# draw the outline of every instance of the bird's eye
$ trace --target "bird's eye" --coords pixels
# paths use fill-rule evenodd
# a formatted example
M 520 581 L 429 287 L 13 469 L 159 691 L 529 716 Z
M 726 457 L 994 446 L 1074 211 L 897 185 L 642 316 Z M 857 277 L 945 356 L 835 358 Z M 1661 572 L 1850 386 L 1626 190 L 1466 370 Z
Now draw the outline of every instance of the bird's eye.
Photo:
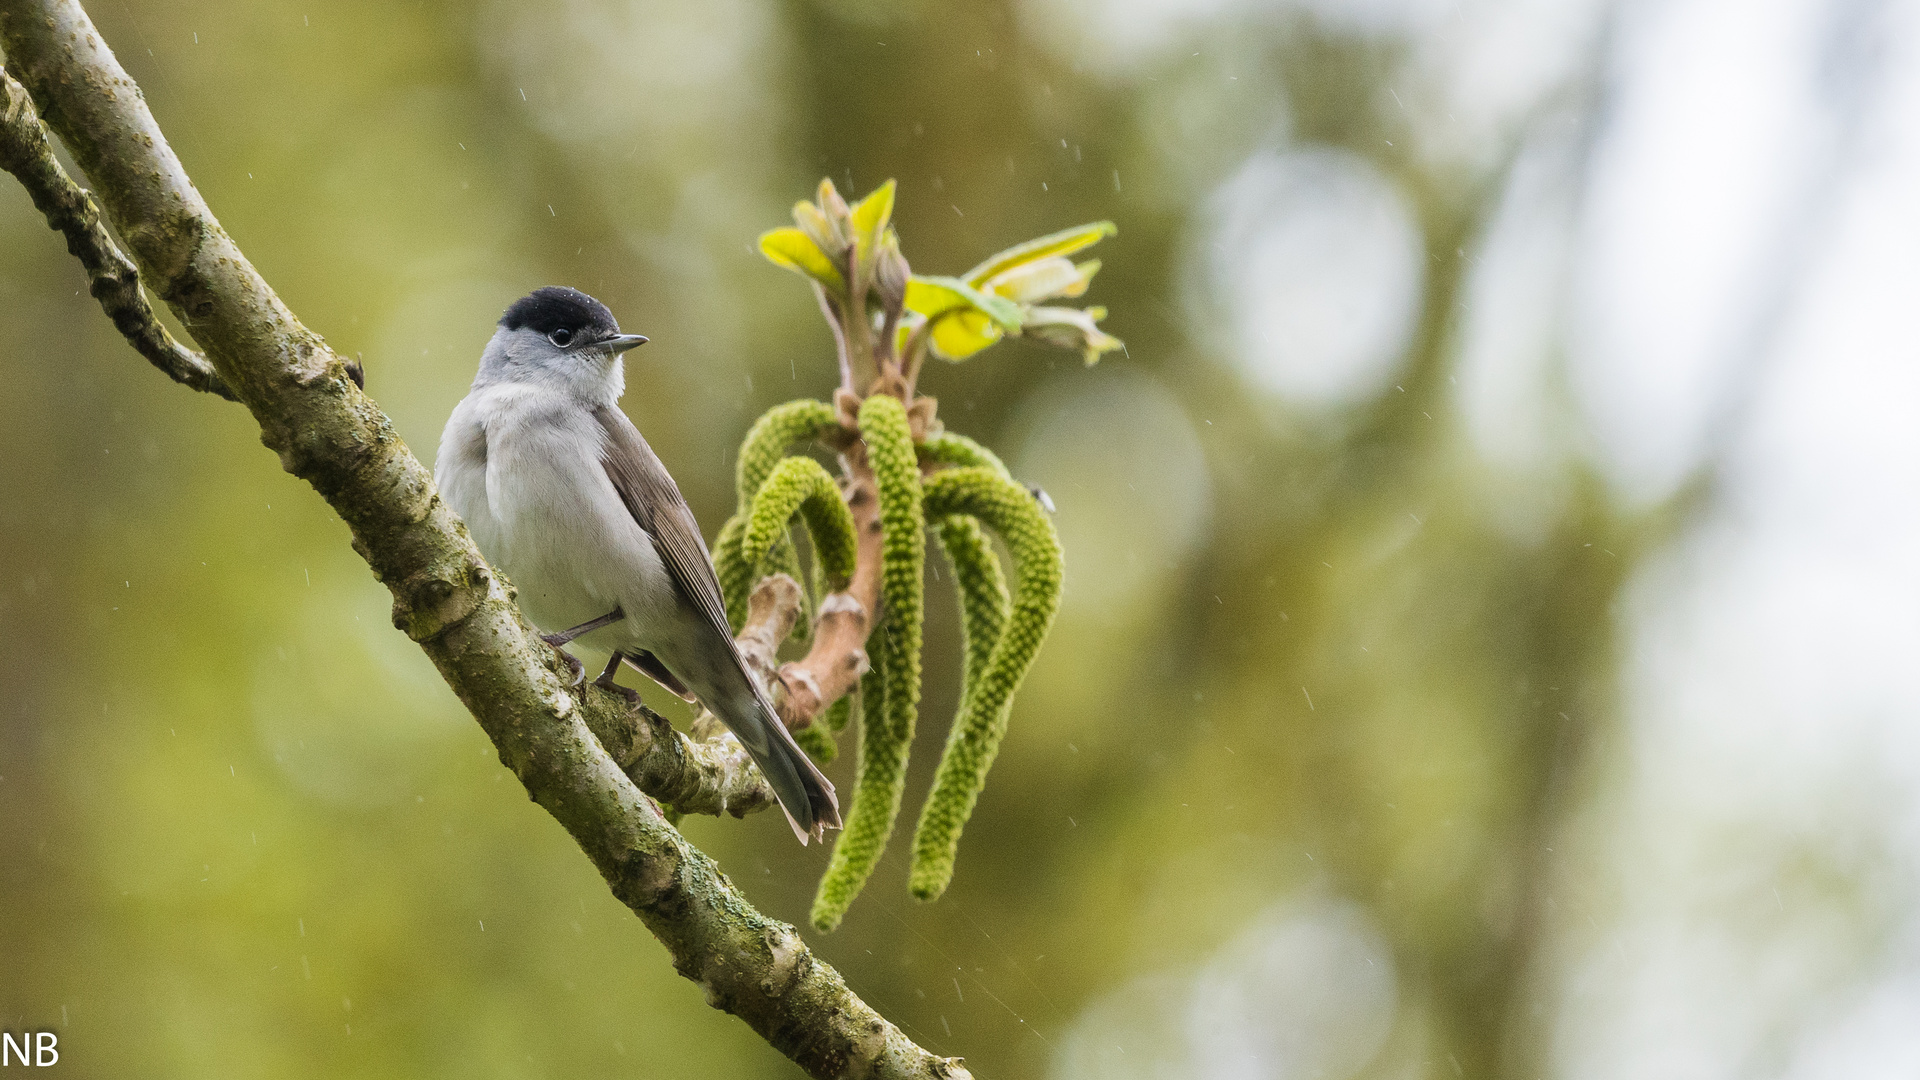
M 573 339 L 573 332 L 566 328 L 559 328 L 550 332 L 549 339 L 556 347 L 563 348 L 568 347 Z

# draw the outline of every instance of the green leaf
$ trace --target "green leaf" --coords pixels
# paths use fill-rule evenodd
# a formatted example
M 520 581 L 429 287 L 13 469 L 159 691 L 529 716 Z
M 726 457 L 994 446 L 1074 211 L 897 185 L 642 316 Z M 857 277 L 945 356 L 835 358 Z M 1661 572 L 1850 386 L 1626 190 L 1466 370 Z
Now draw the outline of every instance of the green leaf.
M 1084 293 L 1092 276 L 1100 267 L 1097 259 L 1077 266 L 1063 256 L 1051 256 L 1018 266 L 995 277 L 986 287 L 994 294 L 1008 298 L 1026 306 L 1057 297 L 1075 297 Z
M 1036 307 L 1029 310 L 1022 334 L 1060 347 L 1079 350 L 1088 366 L 1095 364 L 1104 352 L 1124 348 L 1121 341 L 1099 329 L 1095 323 L 1106 316 L 1106 308 L 1096 306 L 1084 310 L 1054 307 Z
M 953 311 L 972 309 L 985 315 L 1005 331 L 1018 332 L 1023 320 L 1019 306 L 1003 297 L 980 291 L 961 279 L 951 277 L 913 275 L 907 284 L 906 308 L 934 320 Z
M 840 244 L 827 215 L 811 202 L 800 200 L 794 205 L 792 213 L 795 223 L 823 252 L 836 253 L 843 250 L 844 245 Z
M 767 231 L 759 239 L 760 250 L 770 261 L 816 280 L 835 293 L 844 293 L 846 287 L 843 275 L 805 232 L 795 227 L 782 227 Z
M 890 218 L 894 203 L 896 181 L 890 179 L 851 208 L 851 216 L 855 239 L 865 262 L 867 255 L 877 248 Z
M 981 311 L 971 308 L 952 310 L 935 319 L 930 332 L 930 342 L 936 355 L 950 361 L 961 361 L 998 341 L 1002 336 L 1002 329 Z
M 989 279 L 1021 265 L 1053 256 L 1064 256 L 1088 247 L 1106 237 L 1117 234 L 1117 227 L 1110 221 L 1102 221 L 1068 229 L 1017 245 L 991 257 L 964 275 L 966 282 L 976 287 L 984 285 Z

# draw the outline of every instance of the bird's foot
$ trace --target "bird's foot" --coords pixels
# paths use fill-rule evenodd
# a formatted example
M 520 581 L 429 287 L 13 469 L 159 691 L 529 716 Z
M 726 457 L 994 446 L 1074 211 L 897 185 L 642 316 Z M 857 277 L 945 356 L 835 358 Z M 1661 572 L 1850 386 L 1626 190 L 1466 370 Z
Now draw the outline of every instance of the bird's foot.
M 615 675 L 618 671 L 623 659 L 623 653 L 616 651 L 599 677 L 595 679 L 593 685 L 617 693 L 623 697 L 630 708 L 643 708 L 640 695 L 636 690 L 619 685 L 615 680 Z
M 616 693 L 623 697 L 629 708 L 644 709 L 640 693 L 634 689 L 620 685 L 610 680 L 605 681 L 595 680 L 593 685 Z
M 566 651 L 563 647 L 569 639 L 561 635 L 541 634 L 541 640 L 550 646 L 554 651 L 566 664 L 570 673 L 568 686 L 578 686 L 584 681 L 584 667 L 579 660 Z

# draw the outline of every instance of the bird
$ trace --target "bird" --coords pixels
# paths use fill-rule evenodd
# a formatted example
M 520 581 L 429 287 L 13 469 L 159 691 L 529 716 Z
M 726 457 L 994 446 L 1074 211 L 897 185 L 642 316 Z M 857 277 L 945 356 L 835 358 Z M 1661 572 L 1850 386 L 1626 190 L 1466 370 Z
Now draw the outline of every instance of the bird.
M 613 653 L 596 683 L 638 701 L 638 695 L 613 681 L 624 661 L 680 696 L 703 705 L 724 723 L 759 767 L 802 845 L 842 825 L 834 788 L 797 744 L 740 655 L 729 626 L 715 569 L 695 518 L 666 467 L 618 405 L 625 389 L 624 354 L 649 339 L 622 332 L 608 307 L 579 289 L 550 285 L 522 297 L 506 309 L 483 352 L 469 393 L 451 412 L 436 457 L 435 480 L 443 499 L 462 518 L 482 555 L 514 584 L 521 610 L 582 680 L 583 668 L 562 648 L 574 641 Z

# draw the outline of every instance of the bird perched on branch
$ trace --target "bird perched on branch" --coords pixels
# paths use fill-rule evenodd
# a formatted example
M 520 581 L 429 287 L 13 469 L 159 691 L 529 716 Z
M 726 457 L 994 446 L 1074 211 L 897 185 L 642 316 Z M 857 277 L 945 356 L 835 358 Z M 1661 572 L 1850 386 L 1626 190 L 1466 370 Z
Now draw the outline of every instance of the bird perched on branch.
M 489 561 L 513 579 L 522 609 L 556 649 L 576 639 L 613 654 L 596 683 L 638 699 L 613 681 L 624 660 L 689 700 L 697 699 L 726 724 L 761 769 L 802 844 L 841 824 L 834 788 L 802 752 L 747 669 L 732 637 L 711 558 L 692 513 L 661 461 L 616 403 L 624 391 L 623 354 L 648 339 L 623 333 L 605 305 L 577 289 L 547 286 L 509 306 L 484 351 L 470 393 L 454 410 L 443 433 L 436 469 L 438 487 Z

